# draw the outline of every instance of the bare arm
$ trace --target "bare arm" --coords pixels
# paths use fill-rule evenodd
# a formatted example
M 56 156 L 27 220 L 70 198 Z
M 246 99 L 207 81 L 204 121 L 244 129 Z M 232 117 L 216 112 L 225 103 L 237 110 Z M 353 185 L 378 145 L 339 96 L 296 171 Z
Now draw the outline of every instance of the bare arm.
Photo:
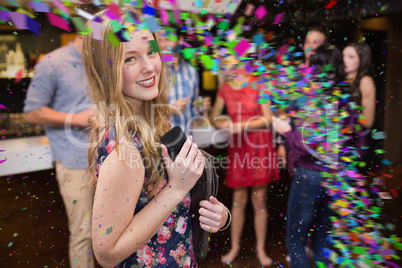
M 59 127 L 63 127 L 68 113 L 59 112 L 48 107 L 44 106 L 36 110 L 31 111 L 26 113 L 26 119 L 33 123 L 42 125 L 46 126 Z M 91 117 L 95 116 L 95 111 L 91 109 L 87 109 L 81 113 L 73 114 L 71 118 L 71 125 L 79 127 L 85 127 L 89 126 L 88 119 Z
M 194 144 L 188 139 L 177 157 L 174 168 L 170 168 L 172 163 L 167 160 L 167 149 L 162 146 L 169 179 L 168 183 L 141 211 L 134 215 L 134 211 L 144 182 L 145 171 L 140 153 L 136 148 L 126 146 L 122 151 L 123 155 L 130 165 L 120 160 L 115 150 L 108 155 L 100 170 L 94 202 L 92 221 L 92 238 L 95 256 L 100 264 L 104 267 L 114 267 L 139 249 L 158 231 L 177 205 L 191 189 L 202 173 L 204 166 L 202 154 Z M 188 165 L 184 165 L 183 159 L 189 160 Z
M 362 100 L 361 104 L 363 108 L 363 110 L 361 114 L 364 118 L 364 120 L 361 120 L 361 123 L 364 128 L 368 129 L 372 128 L 373 124 L 374 124 L 375 112 L 375 97 L 376 99 L 375 87 L 374 82 L 371 77 L 367 76 L 363 77 L 360 83 L 360 88 L 362 95 Z
M 224 85 L 226 78 L 225 79 L 225 74 L 223 74 L 222 72 L 218 74 L 218 89 L 222 87 Z
M 215 118 L 222 114 L 222 112 L 225 106 L 225 100 L 221 97 L 218 95 L 217 95 L 212 111 L 210 115 L 210 120 L 215 127 L 218 128 L 224 128 L 229 126 L 222 121 L 216 121 Z

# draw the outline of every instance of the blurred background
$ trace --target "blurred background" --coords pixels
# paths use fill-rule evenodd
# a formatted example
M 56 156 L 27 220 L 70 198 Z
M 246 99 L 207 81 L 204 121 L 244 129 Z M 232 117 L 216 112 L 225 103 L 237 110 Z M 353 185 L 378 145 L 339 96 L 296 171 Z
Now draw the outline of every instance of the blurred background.
M 0 20 L 0 160 L 7 160 L 0 165 L 0 267 L 68 267 L 67 247 L 68 241 L 67 220 L 57 186 L 50 148 L 42 126 L 28 123 L 23 114 L 24 99 L 36 62 L 47 53 L 68 43 L 75 35 L 48 24 L 45 13 L 35 13 L 36 19 L 40 24 L 42 34 L 36 35 L 28 30 L 18 29 L 6 22 Z M 372 50 L 374 78 L 376 87 L 376 115 L 374 129 L 385 132 L 387 138 L 373 141 L 372 147 L 385 150 L 385 154 L 378 154 L 371 157 L 372 172 L 380 176 L 384 174 L 394 177 L 385 176 L 388 188 L 396 191 L 397 195 L 392 199 L 384 201 L 384 222 L 393 222 L 396 229 L 392 232 L 402 236 L 402 203 L 400 198 L 402 182 L 402 108 L 401 104 L 402 84 L 401 78 L 402 70 L 402 1 L 398 0 L 375 1 L 371 0 L 358 0 L 340 1 L 331 9 L 323 8 L 331 1 L 323 0 L 270 0 L 229 1 L 237 4 L 234 8 L 228 9 L 228 0 L 209 1 L 213 7 L 208 12 L 216 14 L 233 14 L 231 21 L 233 25 L 239 17 L 243 15 L 247 4 L 264 5 L 269 12 L 262 23 L 248 16 L 243 24 L 253 27 L 250 35 L 260 32 L 266 35 L 275 35 L 274 45 L 278 47 L 285 43 L 296 45 L 302 52 L 302 45 L 307 29 L 314 25 L 324 26 L 330 34 L 330 42 L 342 49 L 348 43 L 361 40 L 369 44 Z M 286 170 L 282 170 L 281 180 L 271 185 L 268 199 L 270 219 L 268 231 L 267 248 L 275 262 L 273 267 L 288 267 L 285 257 L 287 253 L 284 242 L 286 206 L 290 178 Z M 245 267 L 254 267 L 258 266 L 253 249 L 255 243 L 252 224 L 252 209 L 249 205 L 245 228 L 242 257 L 232 266 Z M 199 265 L 202 267 L 221 267 L 219 259 L 229 246 L 229 230 L 212 236 L 211 251 L 207 258 Z M 210 96 L 213 104 L 218 86 L 218 80 L 212 73 L 199 69 L 200 82 L 200 96 Z M 28 1 L 0 0 L 0 7 L 16 12 L 19 8 L 29 10 Z M 214 155 L 223 157 L 228 153 L 225 148 L 218 149 L 215 144 L 203 143 L 203 148 Z M 228 207 L 231 203 L 230 190 L 222 182 L 218 194 Z M 277 13 L 284 13 L 282 23 L 275 25 L 271 23 Z M 183 1 L 182 10 L 189 9 L 191 1 Z M 71 1 L 71 10 L 84 5 Z M 391 161 L 392 165 L 384 165 L 383 159 Z M 226 175 L 221 169 L 221 183 Z M 23 73 L 15 75 L 22 67 Z

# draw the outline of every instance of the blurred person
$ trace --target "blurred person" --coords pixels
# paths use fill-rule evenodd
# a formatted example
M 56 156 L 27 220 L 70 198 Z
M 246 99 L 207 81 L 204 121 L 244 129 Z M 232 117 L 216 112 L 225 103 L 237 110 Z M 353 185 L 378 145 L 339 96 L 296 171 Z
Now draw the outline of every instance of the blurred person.
M 305 147 L 299 130 L 300 124 L 288 123 L 273 116 L 274 125 L 275 129 L 286 137 L 287 143 L 295 157 L 291 158 L 296 169 L 296 173 L 292 183 L 289 196 L 287 218 L 287 232 L 286 241 L 291 261 L 291 267 L 308 267 L 310 263 L 307 253 L 305 249 L 310 230 L 314 230 L 312 233 L 312 248 L 314 255 L 314 263 L 321 262 L 325 265 L 329 265 L 329 260 L 326 256 L 325 250 L 330 248 L 327 231 L 331 230 L 331 223 L 329 217 L 335 213 L 329 208 L 326 188 L 322 184 L 324 180 L 321 172 L 329 170 L 324 166 L 324 162 L 310 154 Z M 331 83 L 334 90 L 338 89 L 338 83 L 344 80 L 343 63 L 340 51 L 334 47 L 330 49 L 326 47 L 322 46 L 315 50 L 314 54 L 310 57 L 310 65 L 316 67 L 319 72 L 323 72 L 323 66 L 333 65 L 332 71 L 328 71 L 328 77 L 322 80 Z M 342 124 L 348 124 L 348 120 L 344 120 Z M 330 88 L 327 92 L 332 92 Z
M 72 138 L 81 143 L 87 144 L 87 133 L 83 130 L 90 125 L 88 120 L 95 115 L 95 111 L 90 108 L 78 113 L 70 113 L 72 109 L 81 105 L 91 106 L 91 101 L 85 91 L 87 84 L 86 78 L 81 66 L 82 35 L 78 35 L 75 39 L 67 45 L 57 49 L 44 56 L 35 66 L 35 72 L 28 89 L 24 109 L 27 120 L 33 123 L 43 125 L 50 144 L 52 154 L 55 160 L 56 176 L 68 219 L 69 239 L 69 258 L 71 267 L 94 267 L 95 265 L 92 247 L 91 230 L 91 215 L 94 191 L 90 189 L 81 189 L 88 181 L 88 177 L 84 176 L 88 167 L 87 160 L 87 147 L 78 146 L 71 141 Z M 72 136 L 68 136 L 65 126 L 69 128 Z M 64 125 L 67 121 L 71 121 L 71 126 Z
M 192 125 L 189 125 L 190 119 L 200 115 L 197 109 L 196 104 L 199 98 L 199 75 L 197 70 L 190 64 L 185 61 L 181 55 L 182 45 L 185 35 L 179 27 L 177 26 L 174 33 L 170 33 L 164 30 L 158 31 L 158 39 L 160 51 L 167 54 L 172 54 L 173 58 L 173 62 L 168 62 L 168 67 L 171 75 L 170 90 L 168 101 L 170 105 L 171 121 L 173 125 L 180 126 L 187 136 L 192 133 L 191 132 Z M 211 107 L 211 100 L 209 96 L 202 99 L 202 110 L 206 112 L 202 116 L 206 116 Z
M 375 113 L 375 98 L 376 100 L 375 85 L 370 73 L 371 65 L 371 50 L 368 44 L 364 43 L 351 43 L 346 46 L 343 51 L 343 59 L 345 66 L 345 71 L 347 78 L 352 80 L 350 85 L 351 89 L 351 93 L 356 102 L 356 104 L 362 107 L 361 116 L 364 118 L 361 121 L 362 126 L 367 129 L 371 129 L 374 123 Z
M 248 199 L 248 192 L 251 187 L 251 198 L 254 210 L 254 225 L 257 243 L 256 245 L 257 257 L 262 266 L 271 266 L 273 262 L 266 252 L 265 247 L 268 215 L 267 204 L 268 184 L 279 179 L 279 171 L 277 166 L 275 146 L 269 124 L 272 114 L 268 104 L 258 104 L 257 100 L 258 94 L 258 89 L 250 87 L 247 82 L 251 78 L 244 70 L 234 68 L 225 75 L 226 82 L 217 94 L 217 98 L 210 116 L 212 122 L 217 129 L 229 129 L 232 135 L 228 153 L 229 166 L 226 173 L 225 182 L 226 186 L 233 189 L 233 204 L 231 210 L 232 215 L 231 236 L 231 247 L 229 252 L 221 258 L 221 263 L 228 264 L 233 262 L 240 252 L 241 246 L 240 242 L 245 221 L 245 210 Z M 226 104 L 232 122 L 225 120 L 216 120 L 221 113 Z
M 322 27 L 316 26 L 311 26 L 308 30 L 304 40 L 303 47 L 305 59 L 304 66 L 310 66 L 310 59 L 311 55 L 314 55 L 316 49 L 319 47 L 328 43 L 328 34 Z M 294 171 L 293 160 L 288 160 L 288 170 L 292 178 L 295 174 Z M 309 237 L 305 250 L 311 258 L 314 254 L 311 248 L 311 242 Z M 282 149 L 282 146 L 279 146 L 279 150 L 278 153 L 283 154 L 284 149 Z M 288 153 L 288 157 L 297 157 L 290 151 Z M 288 254 L 285 259 L 290 263 L 290 258 Z M 287 139 L 284 139 L 285 144 Z M 292 149 L 288 147 L 289 150 Z
M 305 37 L 303 48 L 304 50 L 305 60 L 305 64 L 306 66 L 310 66 L 310 57 L 319 46 L 324 45 L 328 43 L 328 35 L 326 31 L 322 28 L 317 26 L 316 26 L 309 28 L 309 29 Z
M 88 75 L 89 91 L 94 102 L 99 108 L 103 103 L 105 118 L 99 117 L 91 121 L 91 141 L 96 145 L 90 148 L 88 156 L 91 185 L 96 186 L 92 222 L 94 253 L 99 263 L 105 267 L 198 267 L 192 244 L 192 219 L 190 209 L 191 198 L 190 191 L 203 173 L 205 159 L 190 135 L 187 139 L 175 161 L 171 160 L 164 145 L 160 143 L 160 139 L 169 129 L 169 110 L 166 105 L 169 87 L 166 83 L 168 73 L 159 53 L 149 43 L 157 41 L 150 30 L 135 30 L 129 33 L 130 41 L 120 42 L 116 47 L 108 40 L 116 21 L 109 18 L 106 12 L 103 11 L 96 15 L 102 22 L 101 43 L 88 35 L 84 37 L 84 50 L 89 51 L 84 56 L 84 65 Z M 200 201 L 200 225 L 203 230 L 214 233 L 224 226 L 228 217 L 228 211 L 224 205 L 211 196 L 208 200 Z M 134 23 L 124 18 L 142 16 L 140 9 L 129 7 L 120 8 L 121 26 L 126 29 Z M 113 57 L 114 64 L 109 64 L 108 60 Z

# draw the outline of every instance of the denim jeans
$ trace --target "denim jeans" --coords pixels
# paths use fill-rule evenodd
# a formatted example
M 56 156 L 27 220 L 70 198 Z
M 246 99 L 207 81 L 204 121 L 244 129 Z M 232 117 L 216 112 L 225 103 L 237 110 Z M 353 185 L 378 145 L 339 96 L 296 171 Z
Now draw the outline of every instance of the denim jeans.
M 291 186 L 290 194 L 288 203 L 287 222 L 287 235 L 286 240 L 287 246 L 291 260 L 291 268 L 310 267 L 310 263 L 305 250 L 306 240 L 311 229 L 313 229 L 311 238 L 312 242 L 312 249 L 314 253 L 314 263 L 319 261 L 329 265 L 329 259 L 324 256 L 324 248 L 330 249 L 327 232 L 331 226 L 329 216 L 333 215 L 333 213 L 325 202 L 326 196 L 326 188 L 321 186 L 323 178 L 320 171 L 310 170 L 303 168 L 297 168 L 294 179 Z

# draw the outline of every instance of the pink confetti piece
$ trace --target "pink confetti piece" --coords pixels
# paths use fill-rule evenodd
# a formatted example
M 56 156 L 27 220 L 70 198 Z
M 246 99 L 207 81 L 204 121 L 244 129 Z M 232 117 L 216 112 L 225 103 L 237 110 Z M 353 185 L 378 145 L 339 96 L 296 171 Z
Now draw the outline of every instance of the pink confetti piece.
M 60 28 L 67 31 L 71 31 L 71 29 L 68 23 L 61 17 L 55 15 L 51 13 L 46 13 L 50 24 L 52 25 Z
M 63 4 L 56 0 L 53 0 L 52 2 L 55 6 L 61 10 L 66 14 L 70 16 L 70 12 L 68 10 Z
M 108 18 L 112 20 L 116 20 L 120 21 L 121 20 L 120 17 L 115 14 L 109 10 L 108 9 L 105 13 L 105 14 Z
M 246 16 L 251 16 L 253 11 L 254 11 L 255 6 L 252 4 L 248 3 L 246 7 L 246 9 L 244 13 Z
M 7 158 L 3 159 L 5 160 L 0 160 L 0 164 L 5 163 L 3 162 L 7 161 Z
M 168 25 L 169 19 L 169 17 L 165 9 L 161 8 L 159 9 L 160 11 L 160 16 L 161 20 L 164 25 Z
M 205 39 L 206 44 L 208 45 L 212 45 L 213 37 L 211 36 L 206 36 Z
M 239 55 L 243 55 L 249 48 L 252 45 L 245 39 L 241 40 L 234 48 L 234 49 Z
M 112 13 L 114 18 L 119 20 L 120 21 L 121 21 L 120 14 L 121 13 L 120 10 L 119 6 L 114 3 L 113 3 L 109 5 L 107 5 L 108 11 L 108 13 Z
M 0 108 L 3 109 L 7 109 L 7 107 L 1 104 L 0 103 Z
M 282 13 L 278 14 L 277 14 L 275 18 L 273 23 L 274 25 L 282 23 L 281 22 L 282 18 L 284 14 Z
M 259 6 L 255 12 L 256 17 L 259 19 L 263 19 L 268 13 L 264 5 L 260 5 L 262 6 Z

